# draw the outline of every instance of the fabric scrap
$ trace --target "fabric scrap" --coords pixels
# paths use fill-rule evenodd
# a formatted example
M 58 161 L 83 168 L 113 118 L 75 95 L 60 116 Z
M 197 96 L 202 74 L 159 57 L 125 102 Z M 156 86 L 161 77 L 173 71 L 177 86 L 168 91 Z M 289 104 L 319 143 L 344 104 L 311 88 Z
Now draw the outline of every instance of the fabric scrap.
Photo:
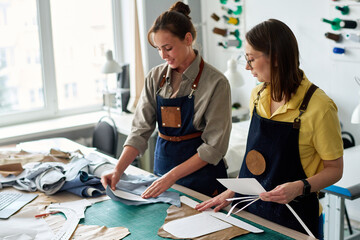
M 85 172 L 80 171 L 76 177 L 70 181 L 66 181 L 64 185 L 61 187 L 59 191 L 67 191 L 72 193 L 81 197 L 96 197 L 105 194 L 105 190 L 101 183 L 99 178 L 96 177 Z
M 117 183 L 116 188 L 121 190 L 127 192 L 140 196 L 158 177 L 151 175 L 146 176 L 144 175 L 133 175 L 124 173 L 121 178 L 119 182 Z M 181 207 L 180 196 L 177 192 L 166 191 L 155 198 L 150 198 L 145 201 L 131 201 L 115 196 L 109 188 L 106 189 L 106 193 L 112 200 L 119 201 L 127 205 L 140 205 L 160 202 L 167 203 Z
M 114 227 L 108 228 L 104 226 L 91 225 L 87 225 L 79 224 L 73 236 L 74 239 L 80 240 L 97 239 L 101 240 L 106 239 L 122 239 L 129 235 L 130 233 L 128 229 L 124 227 Z
M 13 163 L 9 164 L 6 164 L 0 165 L 0 174 L 4 177 L 6 177 L 10 175 L 14 175 L 16 176 L 20 174 L 24 169 L 22 168 L 22 164 L 20 163 Z

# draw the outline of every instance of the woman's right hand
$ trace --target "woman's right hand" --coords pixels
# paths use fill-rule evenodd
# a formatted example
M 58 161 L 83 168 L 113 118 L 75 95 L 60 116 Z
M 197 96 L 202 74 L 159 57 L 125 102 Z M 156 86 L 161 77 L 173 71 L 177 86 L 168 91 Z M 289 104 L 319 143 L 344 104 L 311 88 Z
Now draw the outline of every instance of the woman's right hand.
M 199 211 L 203 211 L 214 206 L 216 206 L 214 210 L 216 212 L 229 205 L 230 203 L 231 202 L 226 200 L 226 199 L 234 197 L 235 193 L 234 192 L 230 190 L 227 190 L 215 197 L 196 205 L 195 209 Z
M 109 186 L 110 184 L 110 188 L 114 191 L 116 190 L 116 184 L 119 182 L 121 175 L 119 172 L 114 169 L 114 171 L 110 173 L 106 174 L 101 177 L 101 182 L 104 188 L 106 189 L 108 184 Z

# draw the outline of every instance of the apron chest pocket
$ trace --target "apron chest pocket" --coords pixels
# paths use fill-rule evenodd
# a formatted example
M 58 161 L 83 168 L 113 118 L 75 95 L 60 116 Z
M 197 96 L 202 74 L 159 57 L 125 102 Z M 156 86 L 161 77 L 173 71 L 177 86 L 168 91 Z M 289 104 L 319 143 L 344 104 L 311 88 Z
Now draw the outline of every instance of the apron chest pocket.
M 181 111 L 180 107 L 162 106 L 161 107 L 161 113 L 162 123 L 162 127 L 167 127 L 180 128 L 181 126 Z

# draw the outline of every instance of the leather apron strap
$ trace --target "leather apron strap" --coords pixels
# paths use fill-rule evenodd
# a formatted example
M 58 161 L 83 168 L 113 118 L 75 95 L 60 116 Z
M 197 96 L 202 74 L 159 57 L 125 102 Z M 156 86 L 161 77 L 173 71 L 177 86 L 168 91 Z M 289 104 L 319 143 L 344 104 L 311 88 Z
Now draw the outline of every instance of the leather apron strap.
M 308 104 L 313 94 L 316 90 L 318 87 L 314 84 L 312 84 L 308 90 L 305 95 L 302 103 L 299 109 L 300 112 L 297 118 L 294 119 L 293 127 L 300 130 L 301 122 L 300 118 L 302 114 L 306 111 Z
M 160 137 L 168 141 L 177 142 L 178 142 L 191 139 L 198 137 L 202 135 L 202 132 L 196 132 L 194 133 L 181 136 L 168 136 L 163 134 L 159 132 L 159 137 Z

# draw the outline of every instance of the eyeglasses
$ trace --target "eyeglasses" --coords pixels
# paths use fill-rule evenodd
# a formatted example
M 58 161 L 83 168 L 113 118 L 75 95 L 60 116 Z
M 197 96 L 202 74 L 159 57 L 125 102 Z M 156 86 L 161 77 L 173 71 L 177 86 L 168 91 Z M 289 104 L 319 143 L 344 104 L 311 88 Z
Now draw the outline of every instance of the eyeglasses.
M 245 54 L 243 55 L 246 61 L 250 68 L 250 69 L 254 69 L 253 68 L 251 64 L 253 62 L 257 59 L 265 55 L 263 54 L 256 57 L 252 57 L 252 58 L 253 59 L 249 60 L 247 55 Z

